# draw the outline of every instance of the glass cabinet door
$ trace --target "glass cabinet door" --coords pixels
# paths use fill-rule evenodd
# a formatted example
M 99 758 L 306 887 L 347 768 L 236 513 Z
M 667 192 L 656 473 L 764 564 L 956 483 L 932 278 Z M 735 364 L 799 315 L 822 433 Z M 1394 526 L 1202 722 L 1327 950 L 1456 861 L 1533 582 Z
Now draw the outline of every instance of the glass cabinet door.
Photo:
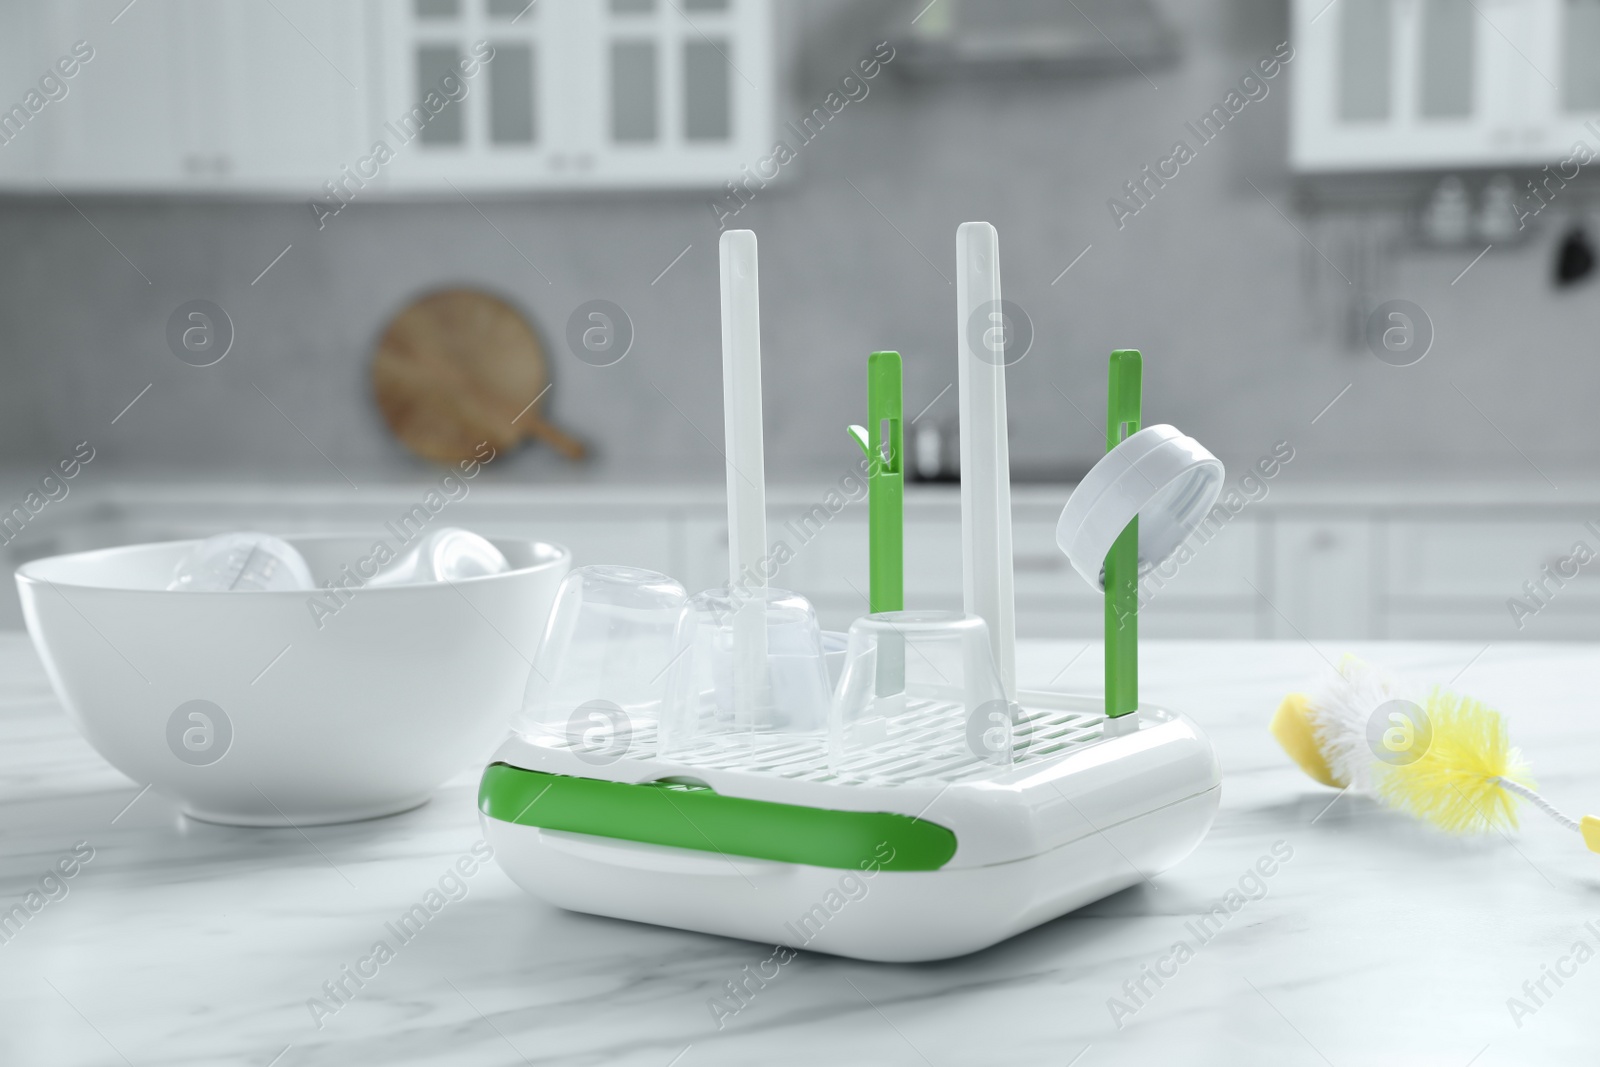
M 1540 158 L 1551 150 L 1549 123 L 1541 120 L 1552 105 L 1540 96 L 1541 58 L 1559 38 L 1550 6 L 1568 0 L 1336 0 L 1294 0 L 1295 43 L 1292 154 L 1297 169 L 1316 171 L 1369 170 L 1509 164 Z M 1600 78 L 1586 72 L 1577 78 L 1595 80 L 1594 94 L 1600 95 Z M 1541 61 L 1551 72 L 1560 68 L 1554 57 Z
M 1574 149 L 1581 144 L 1595 157 L 1600 157 L 1600 0 L 1540 0 L 1540 19 L 1548 28 L 1548 47 L 1533 59 L 1549 77 L 1549 82 L 1537 78 L 1532 84 L 1535 92 L 1541 146 L 1549 158 L 1546 162 L 1562 164 L 1560 172 L 1572 177 L 1583 156 Z
M 537 0 L 403 0 L 384 0 L 381 6 L 388 73 L 386 113 L 402 111 L 476 42 L 487 41 L 494 51 L 463 102 L 427 125 L 419 150 L 405 149 L 393 169 L 395 188 L 447 190 L 443 178 L 465 189 L 631 186 L 721 186 L 771 149 L 773 79 L 768 0 Z
M 1477 37 L 1480 30 L 1480 19 L 1474 8 L 1463 0 L 1421 0 L 1416 113 L 1423 120 L 1469 119 L 1482 103 L 1477 82 L 1482 75 L 1477 55 Z
M 1347 0 L 1340 9 L 1332 13 L 1337 27 L 1336 63 L 1337 120 L 1342 123 L 1392 123 L 1396 116 L 1393 96 L 1395 19 L 1392 0 Z
M 383 167 L 383 186 L 405 190 L 450 191 L 448 181 L 463 189 L 538 186 L 563 173 L 571 163 L 570 145 L 583 118 L 573 113 L 565 87 L 583 76 L 578 58 L 560 45 L 582 24 L 584 0 L 377 0 L 373 8 L 381 54 L 383 101 L 374 117 L 374 136 L 393 149 L 394 159 Z
M 767 0 L 587 0 L 592 21 L 584 40 L 590 56 L 588 94 L 595 103 L 582 136 L 583 149 L 593 157 L 596 184 L 698 184 L 719 187 L 771 150 L 773 65 Z
M 1562 0 L 1559 11 L 1561 44 L 1559 74 L 1562 110 L 1568 114 L 1600 114 L 1600 0 Z

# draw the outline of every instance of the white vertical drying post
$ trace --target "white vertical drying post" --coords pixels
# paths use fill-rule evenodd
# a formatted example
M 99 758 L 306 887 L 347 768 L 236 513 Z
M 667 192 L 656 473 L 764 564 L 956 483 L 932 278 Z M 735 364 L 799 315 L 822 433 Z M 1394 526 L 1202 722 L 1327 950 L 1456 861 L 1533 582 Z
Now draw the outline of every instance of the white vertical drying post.
M 751 230 L 725 231 L 720 240 L 721 306 L 729 557 L 729 591 L 734 607 L 734 711 L 736 722 L 754 724 L 758 707 L 764 702 L 767 658 L 765 612 L 767 594 L 764 567 L 766 532 L 757 238 Z
M 988 625 L 996 665 L 1008 700 L 1016 696 L 1014 583 L 1004 358 L 1004 331 L 997 231 L 987 222 L 965 222 L 957 231 L 958 384 L 959 388 L 964 611 L 982 617 Z

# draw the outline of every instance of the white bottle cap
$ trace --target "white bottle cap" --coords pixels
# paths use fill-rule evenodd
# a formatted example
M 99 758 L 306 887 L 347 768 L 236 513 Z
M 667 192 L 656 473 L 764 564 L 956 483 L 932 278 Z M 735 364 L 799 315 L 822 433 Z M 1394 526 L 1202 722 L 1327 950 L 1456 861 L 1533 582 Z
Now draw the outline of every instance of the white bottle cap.
M 1136 516 L 1139 520 L 1138 545 L 1140 576 L 1162 563 L 1177 549 L 1210 510 L 1222 490 L 1224 465 L 1199 443 L 1168 424 L 1142 428 L 1106 453 L 1082 479 L 1064 508 L 1056 529 L 1056 541 L 1075 569 L 1093 588 L 1103 589 L 1103 563 L 1117 537 Z

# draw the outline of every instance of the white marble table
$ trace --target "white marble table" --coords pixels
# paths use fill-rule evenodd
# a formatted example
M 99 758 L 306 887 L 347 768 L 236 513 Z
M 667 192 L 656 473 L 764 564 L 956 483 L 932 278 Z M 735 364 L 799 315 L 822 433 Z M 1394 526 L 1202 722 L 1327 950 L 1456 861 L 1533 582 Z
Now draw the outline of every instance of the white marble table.
M 472 771 L 413 813 L 363 824 L 308 830 L 236 830 L 191 822 L 98 759 L 63 716 L 24 637 L 2 634 L 0 654 L 0 909 L 20 899 L 82 841 L 94 854 L 0 950 L 0 1065 L 600 1064 L 695 1067 L 716 1064 L 1115 1064 L 1430 1065 L 1593 1064 L 1600 1053 L 1600 958 L 1586 961 L 1530 1015 L 1514 1021 L 1506 1003 L 1583 941 L 1600 948 L 1600 858 L 1537 815 L 1512 839 L 1451 841 L 1356 797 L 1334 798 L 1287 763 L 1263 728 L 1280 695 L 1328 666 L 1343 648 L 1292 643 L 1146 643 L 1145 698 L 1189 711 L 1213 737 L 1226 773 L 1221 813 L 1207 841 L 1176 870 L 987 951 L 940 964 L 885 966 L 803 954 L 719 1032 L 706 1001 L 771 948 L 557 911 L 527 898 L 490 864 L 337 1013 L 316 1024 L 306 1002 L 356 960 L 478 840 Z M 1547 792 L 1570 810 L 1600 811 L 1600 647 L 1383 644 L 1355 649 L 1421 680 L 1449 681 L 1503 707 Z M 1187 927 L 1277 844 L 1293 854 L 1205 945 Z M 1198 949 L 1118 1027 L 1107 1004 L 1182 939 Z M 1080 651 L 1077 645 L 1034 644 L 1021 655 L 1024 684 L 1046 683 Z M 1097 688 L 1098 648 L 1089 648 L 1057 681 L 1067 688 Z

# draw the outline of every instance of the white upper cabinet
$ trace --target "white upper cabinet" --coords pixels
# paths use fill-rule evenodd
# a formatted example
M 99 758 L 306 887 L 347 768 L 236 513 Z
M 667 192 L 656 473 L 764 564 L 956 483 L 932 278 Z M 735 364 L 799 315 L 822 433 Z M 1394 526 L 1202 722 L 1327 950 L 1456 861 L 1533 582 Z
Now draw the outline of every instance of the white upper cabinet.
M 0 189 L 112 192 L 206 192 L 316 198 L 420 194 L 620 186 L 719 187 L 770 150 L 774 109 L 770 0 L 227 0 L 62 0 L 0 6 L 0 108 L 19 107 L 0 123 Z M 48 83 L 51 100 L 38 85 L 63 57 L 75 72 Z
M 1528 82 L 1531 106 L 1541 120 L 1530 132 L 1541 163 L 1571 158 L 1574 143 L 1581 140 L 1600 157 L 1600 0 L 1542 0 L 1536 6 L 1536 40 L 1543 43 L 1545 49 L 1533 59 L 1549 77 L 1533 77 Z
M 27 42 L 7 56 L 6 76 L 31 73 L 35 81 L 64 58 L 78 60 L 64 96 L 33 115 L 25 134 L 32 155 L 27 166 L 0 169 L 4 186 L 92 192 L 263 192 L 307 196 L 365 143 L 368 105 L 361 84 L 366 77 L 367 21 L 362 5 L 299 0 L 144 0 L 65 0 L 47 5 L 8 5 L 0 15 L 0 38 Z
M 37 138 L 36 167 L 20 177 L 26 184 L 54 183 L 61 188 L 91 191 L 157 190 L 184 187 L 196 176 L 192 158 L 199 150 L 196 72 L 185 57 L 200 47 L 195 35 L 195 4 L 187 2 L 124 8 L 114 0 L 66 0 L 48 5 L 15 4 L 6 6 L 7 34 L 13 22 L 26 23 L 32 53 L 23 61 L 30 72 L 77 49 L 82 60 L 64 99 L 49 104 L 34 117 L 25 135 Z
M 37 28 L 31 20 L 17 19 L 0 34 L 0 187 L 17 184 L 38 173 L 40 135 L 34 120 L 62 99 L 60 83 L 69 97 L 77 86 L 77 76 L 81 65 L 65 48 L 60 56 L 50 53 L 48 45 L 36 43 Z M 60 70 L 71 70 L 72 78 L 63 77 Z M 41 86 L 39 81 L 47 76 L 53 79 Z M 60 99 L 51 102 L 45 90 Z M 59 58 L 65 65 L 59 69 L 54 66 Z
M 564 106 L 565 88 L 580 71 L 574 50 L 564 45 L 576 28 L 575 4 L 540 0 L 383 0 L 377 9 L 382 71 L 371 148 L 392 151 L 393 159 L 383 165 L 378 188 L 449 191 L 449 182 L 461 188 L 522 187 L 544 183 L 539 179 L 566 165 L 564 145 L 571 143 L 573 115 Z
M 201 35 L 209 44 L 203 57 L 197 57 L 201 141 L 207 148 L 218 185 L 224 189 L 307 192 L 334 177 L 342 166 L 354 165 L 367 146 L 373 74 L 368 62 L 370 21 L 362 4 L 309 0 L 202 0 Z
M 1294 80 L 1291 155 L 1296 170 L 1311 172 L 1548 164 L 1568 159 L 1578 138 L 1600 154 L 1600 121 L 1593 132 L 1585 126 L 1600 115 L 1600 0 L 1318 0 L 1293 0 Z
M 608 0 L 583 4 L 593 21 L 587 91 L 594 102 L 578 148 L 595 154 L 597 171 L 607 183 L 719 184 L 737 176 L 740 168 L 772 150 L 773 84 L 769 10 L 753 0 Z
M 385 101 L 382 110 L 389 142 L 411 135 L 396 117 L 426 113 L 429 95 L 451 87 L 456 99 L 429 120 L 386 169 L 386 181 L 396 189 L 436 188 L 444 178 L 463 189 L 620 186 L 718 186 L 769 149 L 774 107 L 769 0 L 537 0 L 388 0 L 382 6 Z

